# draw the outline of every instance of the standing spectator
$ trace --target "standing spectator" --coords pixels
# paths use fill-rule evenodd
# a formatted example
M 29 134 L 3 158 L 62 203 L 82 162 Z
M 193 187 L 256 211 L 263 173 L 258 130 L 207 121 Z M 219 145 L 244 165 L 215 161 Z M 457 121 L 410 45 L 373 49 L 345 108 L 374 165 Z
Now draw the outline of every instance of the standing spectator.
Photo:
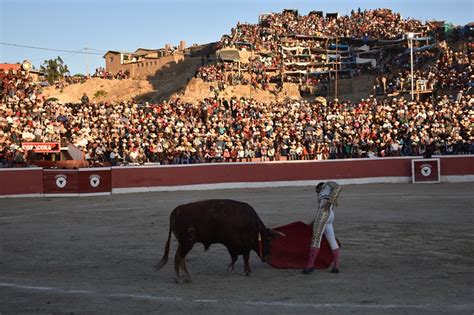
M 117 166 L 118 158 L 119 154 L 118 156 L 118 151 L 119 150 L 115 149 L 111 151 L 109 157 L 111 165 L 112 166 Z
M 89 105 L 89 98 L 86 93 L 83 93 L 83 96 L 81 98 L 81 102 L 83 106 L 85 105 Z

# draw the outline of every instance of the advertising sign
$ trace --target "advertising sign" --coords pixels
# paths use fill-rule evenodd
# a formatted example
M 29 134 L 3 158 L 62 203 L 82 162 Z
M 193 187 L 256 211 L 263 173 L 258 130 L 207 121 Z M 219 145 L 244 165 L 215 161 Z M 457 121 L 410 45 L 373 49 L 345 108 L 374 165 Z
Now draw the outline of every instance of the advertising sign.
M 24 150 L 31 151 L 31 150 L 37 153 L 59 153 L 60 151 L 60 146 L 59 142 L 24 142 L 20 145 Z
M 440 183 L 440 159 L 433 158 L 435 159 L 424 159 L 412 160 L 412 183 Z

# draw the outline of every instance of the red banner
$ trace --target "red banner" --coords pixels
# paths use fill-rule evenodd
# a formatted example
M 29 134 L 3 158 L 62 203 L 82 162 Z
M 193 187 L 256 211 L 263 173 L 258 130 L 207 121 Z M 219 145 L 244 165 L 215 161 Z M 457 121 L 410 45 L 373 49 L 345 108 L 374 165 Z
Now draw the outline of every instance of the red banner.
M 60 151 L 60 146 L 59 142 L 22 142 L 21 147 L 25 150 L 29 151 L 33 150 L 34 152 L 41 153 L 59 153 Z

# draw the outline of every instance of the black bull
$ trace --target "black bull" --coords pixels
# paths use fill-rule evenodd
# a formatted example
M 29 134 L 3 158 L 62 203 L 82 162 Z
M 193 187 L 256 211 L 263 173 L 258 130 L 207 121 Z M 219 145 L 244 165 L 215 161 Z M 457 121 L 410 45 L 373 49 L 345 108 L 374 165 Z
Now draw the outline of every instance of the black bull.
M 185 261 L 185 257 L 195 243 L 202 243 L 207 251 L 211 244 L 218 243 L 223 244 L 227 249 L 232 259 L 228 267 L 228 271 L 232 271 L 239 255 L 243 255 L 245 265 L 244 270 L 246 276 L 250 274 L 249 258 L 251 250 L 255 251 L 264 262 L 269 259 L 271 242 L 277 235 L 284 236 L 283 233 L 266 228 L 256 212 L 249 204 L 233 200 L 206 200 L 178 206 L 171 212 L 169 233 L 163 257 L 156 267 L 161 268 L 168 262 L 171 234 L 172 232 L 178 241 L 178 247 L 176 251 L 174 264 L 175 272 L 175 279 L 178 283 L 191 280 Z M 180 268 L 184 271 L 185 275 L 184 279 L 180 277 Z

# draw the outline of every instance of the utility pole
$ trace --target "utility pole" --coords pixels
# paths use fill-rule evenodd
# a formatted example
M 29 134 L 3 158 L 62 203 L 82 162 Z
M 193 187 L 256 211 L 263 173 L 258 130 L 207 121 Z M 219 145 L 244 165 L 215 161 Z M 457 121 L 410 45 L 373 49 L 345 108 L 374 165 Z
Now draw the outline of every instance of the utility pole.
M 414 58 L 413 54 L 414 54 L 413 40 L 418 40 L 420 39 L 416 36 L 422 33 L 411 32 L 407 32 L 406 36 L 410 50 L 410 58 L 411 78 L 411 98 L 413 102 L 414 98 L 415 90 L 414 92 L 415 87 L 414 76 Z M 419 92 L 417 92 L 418 97 L 419 96 Z
M 335 72 L 335 97 L 333 98 L 337 99 L 338 97 L 338 59 L 339 61 L 338 54 L 338 37 L 336 37 L 336 56 L 335 67 L 336 71 Z
M 85 50 L 86 58 L 86 76 L 89 76 L 89 57 L 87 43 L 86 46 L 84 50 Z
M 407 34 L 408 41 L 410 49 L 410 56 L 411 74 L 411 99 L 413 102 L 414 98 L 414 74 L 413 55 L 413 41 L 415 34 L 410 32 L 410 33 Z
M 281 77 L 281 85 L 283 88 L 284 78 L 284 53 L 282 40 L 280 37 L 280 44 L 281 56 L 282 56 L 280 65 Z

